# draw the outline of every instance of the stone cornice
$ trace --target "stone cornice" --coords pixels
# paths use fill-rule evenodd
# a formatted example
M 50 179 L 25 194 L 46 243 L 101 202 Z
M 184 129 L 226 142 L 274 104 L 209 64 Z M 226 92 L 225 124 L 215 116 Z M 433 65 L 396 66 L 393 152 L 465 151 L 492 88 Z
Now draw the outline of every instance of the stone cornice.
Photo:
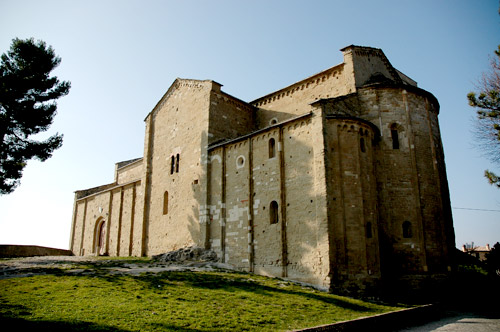
M 225 145 L 234 143 L 239 141 L 244 140 L 256 135 L 273 129 L 279 127 L 286 125 L 294 121 L 302 119 L 308 117 L 312 116 L 313 112 L 308 112 L 308 113 L 297 116 L 292 118 L 269 126 L 252 132 L 248 134 L 244 135 L 238 137 L 233 139 L 220 142 L 216 142 L 208 147 L 209 151 L 214 149 Z
M 225 102 L 228 102 L 238 107 L 243 108 L 248 111 L 255 111 L 256 107 L 240 99 L 222 91 L 214 91 L 214 94 L 218 97 L 219 97 L 223 98 Z
M 311 76 L 305 79 L 301 80 L 286 87 L 266 95 L 255 100 L 249 103 L 257 107 L 258 107 L 274 100 L 278 98 L 284 97 L 294 93 L 295 91 L 302 90 L 308 88 L 312 84 L 320 80 L 326 79 L 333 75 L 333 76 L 338 75 L 343 71 L 344 63 L 342 63 L 327 69 Z
M 140 179 L 132 181 L 122 184 L 117 184 L 116 182 L 109 184 L 97 187 L 87 189 L 83 190 L 75 191 L 76 197 L 76 202 L 93 197 L 97 195 L 117 189 L 123 187 L 138 183 L 138 184 L 142 183 Z
M 376 83 L 363 85 L 363 86 L 356 89 L 359 91 L 352 93 L 336 97 L 319 99 L 309 104 L 312 106 L 324 104 L 324 103 L 340 101 L 356 96 L 358 92 L 364 89 L 394 89 L 405 90 L 409 92 L 414 93 L 418 95 L 422 95 L 430 99 L 433 104 L 435 104 L 437 113 L 439 114 L 440 105 L 436 97 L 431 93 L 423 89 L 416 86 L 404 84 L 400 84 L 388 82 L 381 83 Z
M 130 167 L 130 166 L 143 161 L 143 159 L 141 156 L 140 158 L 136 158 L 128 161 L 124 161 L 116 163 L 117 169 L 117 170 L 121 170 L 124 168 Z

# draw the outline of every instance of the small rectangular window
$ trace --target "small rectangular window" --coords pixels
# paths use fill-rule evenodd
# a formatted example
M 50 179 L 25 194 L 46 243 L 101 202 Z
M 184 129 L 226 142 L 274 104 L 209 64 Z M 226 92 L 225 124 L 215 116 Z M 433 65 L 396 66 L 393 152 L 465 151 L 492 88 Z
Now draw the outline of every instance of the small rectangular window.
M 176 156 L 175 169 L 176 173 L 180 172 L 179 171 L 179 161 L 180 157 L 178 153 Z
M 412 236 L 412 226 L 410 221 L 405 221 L 402 226 L 403 236 L 405 238 L 411 238 Z

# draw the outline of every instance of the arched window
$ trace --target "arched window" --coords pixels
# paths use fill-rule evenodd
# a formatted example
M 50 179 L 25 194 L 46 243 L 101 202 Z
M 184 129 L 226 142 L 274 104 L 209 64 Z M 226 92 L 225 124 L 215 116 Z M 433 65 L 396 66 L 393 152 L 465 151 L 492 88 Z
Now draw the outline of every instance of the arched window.
M 399 141 L 399 135 L 398 130 L 396 124 L 393 124 L 391 127 L 391 133 L 392 143 L 393 149 L 399 149 L 400 146 Z
M 360 146 L 361 152 L 365 152 L 366 150 L 365 145 L 365 141 L 364 137 L 361 137 L 360 140 Z
M 412 231 L 411 222 L 407 221 L 404 221 L 402 225 L 403 237 L 406 238 L 411 238 L 412 236 Z
M 163 201 L 163 215 L 164 215 L 168 214 L 168 191 L 166 191 L 164 192 Z
M 269 141 L 269 158 L 273 158 L 277 155 L 276 154 L 275 139 L 273 138 L 272 137 Z
M 372 224 L 371 222 L 367 222 L 366 227 L 366 237 L 368 238 L 372 238 L 373 236 L 372 228 Z
M 270 223 L 273 224 L 277 224 L 279 220 L 278 205 L 279 204 L 275 201 L 272 201 L 270 204 Z

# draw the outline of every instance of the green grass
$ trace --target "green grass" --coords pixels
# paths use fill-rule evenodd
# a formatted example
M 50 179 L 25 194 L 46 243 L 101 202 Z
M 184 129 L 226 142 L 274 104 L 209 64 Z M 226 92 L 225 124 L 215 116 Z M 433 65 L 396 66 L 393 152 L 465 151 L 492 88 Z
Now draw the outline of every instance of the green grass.
M 281 331 L 314 326 L 392 311 L 400 308 L 371 303 L 330 294 L 282 280 L 241 273 L 213 272 L 166 272 L 155 274 L 143 274 L 139 276 L 109 274 L 100 268 L 119 263 L 115 260 L 97 262 L 94 266 L 84 266 L 85 270 L 77 275 L 70 275 L 63 269 L 54 270 L 54 274 L 0 280 L 0 321 L 16 323 L 16 329 L 31 328 L 54 331 L 88 331 L 92 330 L 107 331 Z

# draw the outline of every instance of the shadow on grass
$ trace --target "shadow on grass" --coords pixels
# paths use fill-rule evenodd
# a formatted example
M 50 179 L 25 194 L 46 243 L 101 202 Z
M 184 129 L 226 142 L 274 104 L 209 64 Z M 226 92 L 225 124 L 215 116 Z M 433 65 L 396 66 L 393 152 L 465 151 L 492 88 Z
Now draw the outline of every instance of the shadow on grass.
M 133 261 L 109 260 L 103 261 L 86 262 L 78 266 L 79 272 L 75 273 L 74 271 L 55 268 L 51 268 L 35 269 L 39 272 L 43 272 L 44 275 L 50 275 L 60 276 L 65 275 L 79 277 L 86 277 L 90 276 L 98 278 L 117 285 L 123 283 L 125 277 L 132 278 L 139 283 L 143 284 L 143 287 L 152 290 L 156 290 L 160 287 L 170 286 L 174 286 L 180 283 L 193 288 L 217 290 L 223 290 L 229 293 L 243 291 L 265 296 L 271 296 L 279 294 L 284 294 L 300 296 L 306 299 L 319 301 L 345 309 L 358 312 L 365 312 L 369 313 L 377 310 L 361 304 L 357 304 L 328 293 L 311 292 L 306 290 L 301 291 L 297 285 L 291 286 L 293 283 L 285 280 L 269 279 L 273 281 L 274 285 L 265 285 L 266 281 L 263 277 L 235 271 L 229 272 L 208 272 L 178 271 L 168 271 L 156 273 L 144 273 L 139 275 L 133 276 L 121 273 L 110 273 L 109 268 L 116 267 L 126 267 L 126 264 L 139 263 L 145 264 L 144 260 Z
M 68 322 L 60 321 L 62 322 L 54 321 L 32 321 L 26 320 L 19 318 L 12 318 L 0 317 L 0 321 L 3 326 L 9 326 L 13 329 L 11 330 L 8 329 L 3 331 L 49 331 L 53 332 L 74 331 L 108 331 L 112 332 L 127 331 L 127 330 L 118 329 L 101 325 L 91 323 L 83 322 Z
M 2 330 L 5 331 L 38 331 L 57 332 L 80 331 L 97 331 L 120 332 L 128 332 L 132 330 L 125 330 L 97 324 L 85 322 L 75 322 L 53 321 L 43 321 L 45 320 L 33 321 L 26 320 L 19 318 L 10 318 L 0 317 L 0 323 L 8 328 Z M 209 332 L 216 332 L 216 330 L 209 330 L 205 329 L 201 330 L 182 327 L 178 326 L 162 324 L 157 324 L 157 327 L 163 331 L 175 331 L 196 332 L 200 331 Z
M 0 313 L 0 326 L 2 326 L 2 331 L 44 331 L 57 332 L 80 331 L 97 331 L 120 332 L 127 332 L 132 331 L 94 323 L 81 321 L 73 321 L 75 322 L 66 321 L 32 320 L 23 318 L 23 316 L 29 316 L 30 312 L 24 306 L 16 305 L 8 305 L 2 304 L 4 314 Z M 181 331 L 192 332 L 199 331 L 201 330 L 166 324 L 153 324 L 157 328 L 161 329 L 163 331 Z M 203 329 L 204 332 L 215 332 L 216 330 Z
M 287 281 L 278 281 L 276 286 L 265 285 L 253 279 L 251 275 L 244 274 L 240 275 L 232 273 L 225 276 L 220 273 L 215 274 L 200 272 L 188 272 L 190 271 L 178 272 L 169 271 L 155 274 L 147 274 L 133 277 L 138 281 L 147 283 L 150 289 L 157 289 L 159 285 L 162 287 L 175 284 L 180 282 L 193 288 L 216 289 L 231 292 L 244 291 L 266 296 L 272 296 L 278 294 L 283 294 L 299 296 L 309 299 L 319 301 L 353 311 L 364 312 L 370 312 L 375 311 L 374 309 L 337 298 L 333 294 L 323 293 L 315 293 L 293 289 L 289 289 L 292 283 Z M 257 279 L 262 277 L 255 276 Z
M 132 331 L 92 323 L 84 322 L 49 321 L 43 320 L 32 321 L 19 318 L 3 317 L 0 316 L 0 323 L 7 328 L 2 331 L 44 331 L 57 332 L 80 331 L 97 331 L 120 332 L 127 332 Z M 196 332 L 201 330 L 165 324 L 156 324 L 156 327 L 164 331 L 175 331 Z M 216 332 L 216 330 L 211 330 L 203 329 L 204 332 Z
M 20 305 L 14 305 L 2 303 L 2 313 L 0 313 L 0 326 L 2 326 L 2 331 L 49 331 L 53 332 L 74 331 L 109 331 L 111 332 L 128 331 L 94 323 L 75 321 L 77 322 L 38 320 L 31 320 L 26 317 L 31 315 L 28 309 Z

